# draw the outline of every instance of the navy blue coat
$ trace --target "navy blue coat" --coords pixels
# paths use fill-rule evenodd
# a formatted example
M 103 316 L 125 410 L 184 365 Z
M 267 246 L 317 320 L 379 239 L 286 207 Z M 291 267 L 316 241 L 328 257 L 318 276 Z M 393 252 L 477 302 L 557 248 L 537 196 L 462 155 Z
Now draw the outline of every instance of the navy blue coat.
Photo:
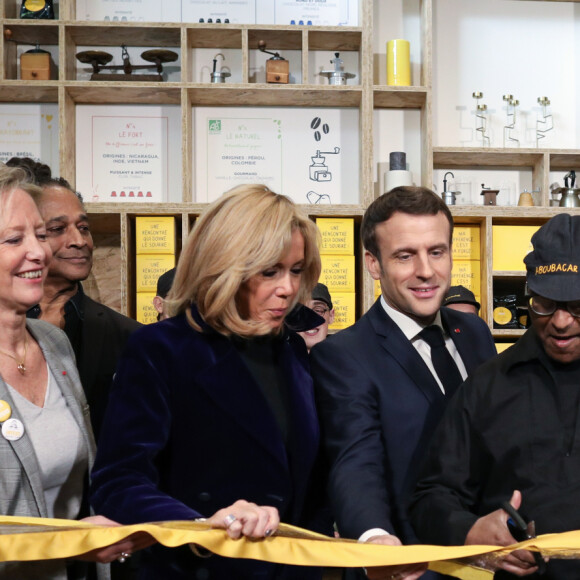
M 332 336 L 311 350 L 311 364 L 322 427 L 323 443 L 331 465 L 329 490 L 330 502 L 342 537 L 356 538 L 369 529 L 382 528 L 398 536 L 404 544 L 418 542 L 409 522 L 406 508 L 407 500 L 415 485 L 418 469 L 429 440 L 446 404 L 446 399 L 422 358 L 378 301 L 355 325 Z M 469 374 L 497 352 L 487 325 L 478 316 L 441 308 L 442 321 L 456 345 Z
M 125 524 L 165 520 L 183 520 L 209 516 L 239 499 L 277 507 L 283 522 L 314 528 L 319 507 L 313 473 L 318 452 L 319 430 L 305 344 L 301 337 L 290 331 L 278 344 L 278 359 L 288 381 L 290 404 L 288 411 L 290 429 L 287 449 L 273 414 L 261 390 L 230 340 L 206 327 L 202 333 L 191 329 L 184 314 L 140 329 L 133 334 L 116 373 L 92 477 L 92 503 L 96 512 Z M 196 557 L 188 547 L 171 549 L 155 546 L 143 552 L 140 578 L 163 579 L 184 578 L 317 578 L 320 572 L 309 568 L 285 567 L 249 560 L 237 560 L 212 556 L 206 559 Z

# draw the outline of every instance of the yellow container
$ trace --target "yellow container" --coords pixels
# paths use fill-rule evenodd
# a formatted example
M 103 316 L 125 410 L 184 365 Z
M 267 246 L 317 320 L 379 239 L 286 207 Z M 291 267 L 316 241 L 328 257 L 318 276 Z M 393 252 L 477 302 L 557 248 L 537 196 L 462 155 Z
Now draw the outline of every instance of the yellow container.
M 380 280 L 373 280 L 374 286 L 374 296 L 375 300 L 382 294 L 382 290 L 380 282 Z
M 175 266 L 175 256 L 167 254 L 138 254 L 136 257 L 136 288 L 137 292 L 156 292 L 158 277 Z
M 455 226 L 453 234 L 453 243 L 452 248 L 454 260 L 480 260 L 480 227 L 477 225 L 468 225 L 466 226 Z
M 334 292 L 331 294 L 335 315 L 333 324 L 329 326 L 330 329 L 337 330 L 346 328 L 354 324 L 356 320 L 356 294 L 353 292 Z
M 493 259 L 493 271 L 512 271 L 525 272 L 525 265 L 523 260 L 527 253 L 533 250 L 531 242 L 531 238 L 540 226 L 494 225 L 492 229 Z
M 387 41 L 387 85 L 396 86 L 411 86 L 410 52 L 410 45 L 409 41 L 401 39 Z
M 316 222 L 321 235 L 320 254 L 345 255 L 354 255 L 354 218 L 317 218 Z
M 454 260 L 451 278 L 451 286 L 461 285 L 472 291 L 475 296 L 477 301 L 481 302 L 480 298 L 481 292 L 481 262 L 478 260 Z
M 355 256 L 327 255 L 321 255 L 322 270 L 319 281 L 327 286 L 332 296 L 337 292 L 355 292 Z
M 496 349 L 498 353 L 498 354 L 504 351 L 508 348 L 512 346 L 515 342 L 502 342 L 500 343 L 495 343 Z
M 136 216 L 135 222 L 136 254 L 175 254 L 175 218 L 172 216 Z
M 158 313 L 153 304 L 153 299 L 157 294 L 154 292 L 137 292 L 136 297 L 136 317 L 137 321 L 143 324 L 148 324 L 156 322 Z

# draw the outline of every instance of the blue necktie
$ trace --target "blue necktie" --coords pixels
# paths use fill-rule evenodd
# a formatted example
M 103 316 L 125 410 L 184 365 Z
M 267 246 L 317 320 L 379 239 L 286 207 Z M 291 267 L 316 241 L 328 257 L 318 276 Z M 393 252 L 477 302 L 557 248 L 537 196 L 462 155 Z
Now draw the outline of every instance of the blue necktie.
M 446 397 L 451 397 L 463 381 L 461 374 L 453 358 L 446 347 L 441 328 L 436 325 L 431 325 L 422 330 L 419 335 L 424 341 L 428 343 L 431 349 L 431 359 L 436 372 L 445 390 Z

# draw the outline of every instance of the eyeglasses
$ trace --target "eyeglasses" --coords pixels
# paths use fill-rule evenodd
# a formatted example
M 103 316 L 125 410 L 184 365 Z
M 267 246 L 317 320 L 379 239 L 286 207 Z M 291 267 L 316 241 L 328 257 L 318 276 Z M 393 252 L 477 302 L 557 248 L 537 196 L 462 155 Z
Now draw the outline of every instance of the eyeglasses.
M 329 312 L 329 308 L 327 308 L 320 306 L 316 306 L 312 308 L 313 311 L 320 316 L 325 316 L 325 314 Z
M 562 308 L 566 310 L 574 317 L 580 317 L 580 300 L 564 302 L 559 302 L 539 296 L 531 296 L 529 299 L 529 306 L 534 313 L 540 316 L 551 316 L 558 308 Z

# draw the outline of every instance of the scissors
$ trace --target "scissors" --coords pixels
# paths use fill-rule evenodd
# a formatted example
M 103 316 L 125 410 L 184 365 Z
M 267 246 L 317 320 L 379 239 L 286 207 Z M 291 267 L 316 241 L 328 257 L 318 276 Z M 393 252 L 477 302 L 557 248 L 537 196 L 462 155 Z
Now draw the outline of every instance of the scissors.
M 519 542 L 535 538 L 536 536 L 534 520 L 527 522 L 518 511 L 508 501 L 504 501 L 501 506 L 503 510 L 507 512 L 510 517 L 508 518 L 507 523 L 508 528 L 513 537 Z M 546 563 L 539 552 L 532 552 L 536 564 L 538 568 L 537 574 L 543 574 L 546 570 Z

